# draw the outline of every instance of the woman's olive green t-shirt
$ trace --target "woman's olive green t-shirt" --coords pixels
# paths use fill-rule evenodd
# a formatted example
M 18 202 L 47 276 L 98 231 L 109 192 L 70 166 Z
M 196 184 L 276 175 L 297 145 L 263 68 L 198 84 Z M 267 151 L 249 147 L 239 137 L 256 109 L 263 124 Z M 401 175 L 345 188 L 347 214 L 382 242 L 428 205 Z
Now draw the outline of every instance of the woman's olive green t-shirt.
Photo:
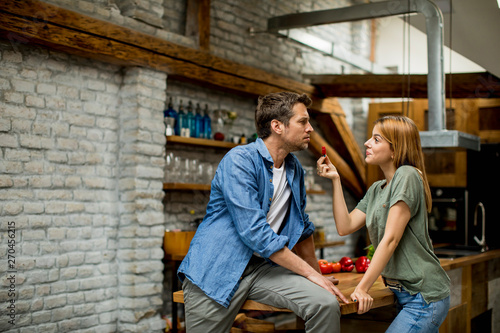
M 406 227 L 402 237 L 393 255 L 382 272 L 383 277 L 398 280 L 409 293 L 413 295 L 420 292 L 426 302 L 436 302 L 448 296 L 450 292 L 450 279 L 441 266 L 439 260 L 434 253 L 432 243 L 428 231 L 428 218 L 425 200 L 425 193 L 422 178 L 416 168 L 409 166 L 401 166 L 396 171 L 391 181 L 387 185 L 385 180 L 375 182 L 368 190 L 365 196 L 359 203 L 356 208 L 366 214 L 366 224 L 371 241 L 376 249 L 384 236 L 386 224 L 390 208 L 399 201 L 405 202 L 410 209 L 411 217 Z

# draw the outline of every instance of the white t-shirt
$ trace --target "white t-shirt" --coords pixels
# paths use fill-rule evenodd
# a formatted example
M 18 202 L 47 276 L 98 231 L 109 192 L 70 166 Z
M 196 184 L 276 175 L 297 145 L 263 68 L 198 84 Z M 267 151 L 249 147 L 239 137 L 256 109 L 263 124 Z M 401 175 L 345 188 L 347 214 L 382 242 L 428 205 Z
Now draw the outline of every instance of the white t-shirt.
M 267 221 L 270 225 L 273 230 L 278 234 L 280 228 L 287 213 L 291 196 L 291 190 L 288 184 L 286 176 L 285 162 L 283 161 L 283 165 L 279 168 L 273 167 L 273 179 L 274 189 L 272 202 L 269 211 L 267 215 Z

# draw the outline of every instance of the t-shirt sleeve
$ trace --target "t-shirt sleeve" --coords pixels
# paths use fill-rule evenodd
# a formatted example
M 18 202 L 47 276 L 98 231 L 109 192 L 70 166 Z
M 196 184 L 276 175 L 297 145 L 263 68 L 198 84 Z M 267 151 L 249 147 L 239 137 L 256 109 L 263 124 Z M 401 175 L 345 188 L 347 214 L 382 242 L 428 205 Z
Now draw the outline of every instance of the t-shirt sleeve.
M 410 209 L 412 218 L 417 212 L 422 202 L 422 192 L 424 191 L 422 179 L 418 172 L 414 167 L 408 166 L 401 166 L 396 172 L 392 180 L 391 189 L 391 194 L 390 207 L 400 201 L 402 201 L 406 203 Z
M 374 183 L 368 190 L 364 196 L 359 202 L 355 208 L 361 211 L 366 214 L 367 210 L 368 204 L 372 195 L 373 190 L 373 186 L 376 186 Z

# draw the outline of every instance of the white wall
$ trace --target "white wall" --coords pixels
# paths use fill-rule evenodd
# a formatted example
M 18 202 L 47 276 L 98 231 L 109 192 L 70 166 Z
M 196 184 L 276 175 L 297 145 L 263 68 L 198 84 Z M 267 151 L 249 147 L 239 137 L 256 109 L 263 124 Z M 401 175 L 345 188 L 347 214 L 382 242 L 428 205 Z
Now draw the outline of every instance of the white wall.
M 410 25 L 408 37 L 408 28 L 404 28 L 405 23 L 402 18 L 394 16 L 385 18 L 377 19 L 377 32 L 376 55 L 375 61 L 379 65 L 387 67 L 392 67 L 396 66 L 398 69 L 397 73 L 408 73 L 408 62 L 409 64 L 410 74 L 423 74 L 427 73 L 427 35 Z M 457 53 L 452 50 L 451 63 L 451 73 L 470 72 L 485 72 L 483 68 Z M 450 73 L 450 49 L 444 46 L 444 67 L 445 73 Z M 408 43 L 410 48 L 408 58 Z M 403 54 L 406 56 L 403 61 Z M 407 36 L 403 36 L 405 31 Z

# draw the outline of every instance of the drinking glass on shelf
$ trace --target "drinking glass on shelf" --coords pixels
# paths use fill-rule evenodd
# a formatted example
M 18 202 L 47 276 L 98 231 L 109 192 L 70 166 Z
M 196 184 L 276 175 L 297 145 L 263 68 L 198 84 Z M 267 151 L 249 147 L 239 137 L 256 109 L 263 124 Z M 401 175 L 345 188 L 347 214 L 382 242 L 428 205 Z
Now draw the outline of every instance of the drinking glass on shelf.
M 190 181 L 192 183 L 198 183 L 198 167 L 199 163 L 197 159 L 191 159 L 189 162 Z
M 195 182 L 199 184 L 203 184 L 205 183 L 205 179 L 204 175 L 205 171 L 205 163 L 199 162 L 195 174 Z
M 209 184 L 210 184 L 213 179 L 215 172 L 214 166 L 210 163 L 207 162 L 205 168 L 204 183 Z
M 188 158 L 182 158 L 181 161 L 180 173 L 179 182 L 184 183 L 192 183 L 192 175 L 190 167 L 190 159 Z
M 181 166 L 182 162 L 180 156 L 174 156 L 173 159 L 173 166 L 170 179 L 170 182 L 181 182 L 180 180 L 181 170 Z
M 165 165 L 164 174 L 164 181 L 168 183 L 169 181 L 170 183 L 173 178 L 174 180 L 172 173 L 174 169 L 174 157 L 173 152 L 168 152 L 166 155 Z

